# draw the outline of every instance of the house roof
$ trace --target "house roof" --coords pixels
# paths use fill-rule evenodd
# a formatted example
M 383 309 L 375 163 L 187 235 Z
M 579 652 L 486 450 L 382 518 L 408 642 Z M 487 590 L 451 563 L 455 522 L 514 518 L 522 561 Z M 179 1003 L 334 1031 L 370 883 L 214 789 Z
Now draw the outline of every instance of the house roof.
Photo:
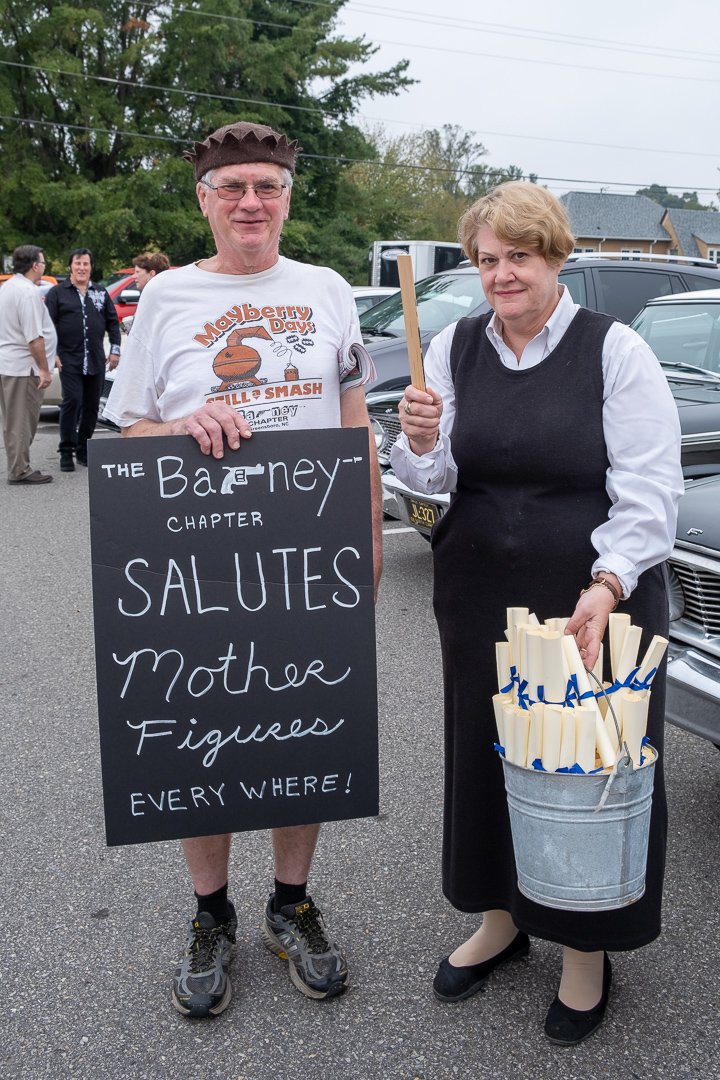
M 696 238 L 711 246 L 720 245 L 720 211 L 688 210 L 669 208 L 666 212 L 676 233 L 682 253 L 687 256 L 701 256 L 701 253 L 696 242 Z
M 660 223 L 666 209 L 645 196 L 582 192 L 568 192 L 560 198 L 569 216 L 574 234 L 579 237 L 596 237 L 600 239 L 666 241 L 670 238 Z

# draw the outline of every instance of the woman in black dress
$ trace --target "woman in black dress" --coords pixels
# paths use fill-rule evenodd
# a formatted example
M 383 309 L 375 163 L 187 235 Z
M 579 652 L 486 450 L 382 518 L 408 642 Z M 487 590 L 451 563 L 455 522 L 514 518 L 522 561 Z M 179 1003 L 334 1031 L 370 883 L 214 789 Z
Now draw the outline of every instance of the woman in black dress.
M 645 896 L 627 908 L 596 913 L 559 911 L 533 903 L 518 891 L 501 762 L 494 750 L 492 696 L 497 690 L 494 642 L 503 639 L 507 606 L 525 605 L 541 619 L 571 615 L 566 632 L 574 634 L 587 669 L 593 669 L 611 611 L 619 604 L 643 630 L 642 652 L 654 634 L 666 634 L 668 620 L 663 562 L 671 550 L 682 483 L 678 413 L 656 358 L 636 333 L 611 318 L 576 306 L 557 276 L 574 243 L 564 207 L 537 185 L 515 182 L 502 185 L 473 205 L 460 222 L 460 238 L 481 279 L 492 313 L 459 322 L 435 337 L 426 359 L 427 393 L 408 386 L 400 410 L 403 433 L 392 454 L 398 477 L 417 491 L 452 491 L 450 509 L 433 530 L 434 604 L 442 646 L 445 704 L 445 802 L 443 859 L 443 892 L 459 911 L 484 913 L 481 929 L 441 962 L 433 985 L 437 998 L 458 1001 L 475 993 L 491 970 L 530 949 L 530 934 L 563 945 L 562 981 L 545 1023 L 547 1038 L 566 1046 L 583 1040 L 602 1023 L 613 973 L 607 952 L 639 948 L 659 936 L 667 816 L 663 779 L 664 664 L 654 679 L 648 733 L 661 758 L 656 766 Z

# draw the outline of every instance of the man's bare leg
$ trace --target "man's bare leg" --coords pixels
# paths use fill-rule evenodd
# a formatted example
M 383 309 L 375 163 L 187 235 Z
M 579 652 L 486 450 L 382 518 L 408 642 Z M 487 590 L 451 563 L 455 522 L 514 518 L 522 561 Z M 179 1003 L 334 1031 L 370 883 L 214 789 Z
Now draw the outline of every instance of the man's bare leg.
M 216 891 L 227 883 L 229 857 L 232 839 L 232 834 L 219 834 L 211 836 L 191 838 L 182 840 L 183 850 L 195 891 L 198 895 L 207 895 Z
M 272 829 L 272 840 L 275 868 L 275 875 L 278 880 L 287 884 L 303 885 L 307 882 L 320 830 L 320 824 L 311 824 Z

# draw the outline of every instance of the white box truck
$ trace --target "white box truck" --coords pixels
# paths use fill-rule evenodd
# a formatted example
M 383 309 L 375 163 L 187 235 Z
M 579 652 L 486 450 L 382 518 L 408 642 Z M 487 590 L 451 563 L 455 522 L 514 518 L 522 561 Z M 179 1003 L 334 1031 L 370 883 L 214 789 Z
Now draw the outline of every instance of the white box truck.
M 398 254 L 408 254 L 412 257 L 414 277 L 416 281 L 438 272 L 455 268 L 464 257 L 463 249 L 459 243 L 447 242 L 398 240 L 400 241 L 378 241 L 371 244 L 368 254 L 369 264 L 369 284 L 373 286 L 399 286 L 397 259 Z

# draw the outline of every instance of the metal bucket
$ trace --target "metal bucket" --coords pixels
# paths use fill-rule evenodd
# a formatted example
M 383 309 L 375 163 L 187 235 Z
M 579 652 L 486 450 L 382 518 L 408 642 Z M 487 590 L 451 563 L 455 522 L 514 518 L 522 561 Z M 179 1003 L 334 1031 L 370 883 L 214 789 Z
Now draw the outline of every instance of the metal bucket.
M 600 911 L 621 908 L 638 900 L 644 893 L 653 782 L 657 751 L 646 745 L 642 752 L 652 760 L 635 769 L 629 756 L 622 757 L 614 773 L 594 775 L 550 773 L 523 768 L 502 759 L 520 892 L 533 901 L 552 908 L 579 911 Z

